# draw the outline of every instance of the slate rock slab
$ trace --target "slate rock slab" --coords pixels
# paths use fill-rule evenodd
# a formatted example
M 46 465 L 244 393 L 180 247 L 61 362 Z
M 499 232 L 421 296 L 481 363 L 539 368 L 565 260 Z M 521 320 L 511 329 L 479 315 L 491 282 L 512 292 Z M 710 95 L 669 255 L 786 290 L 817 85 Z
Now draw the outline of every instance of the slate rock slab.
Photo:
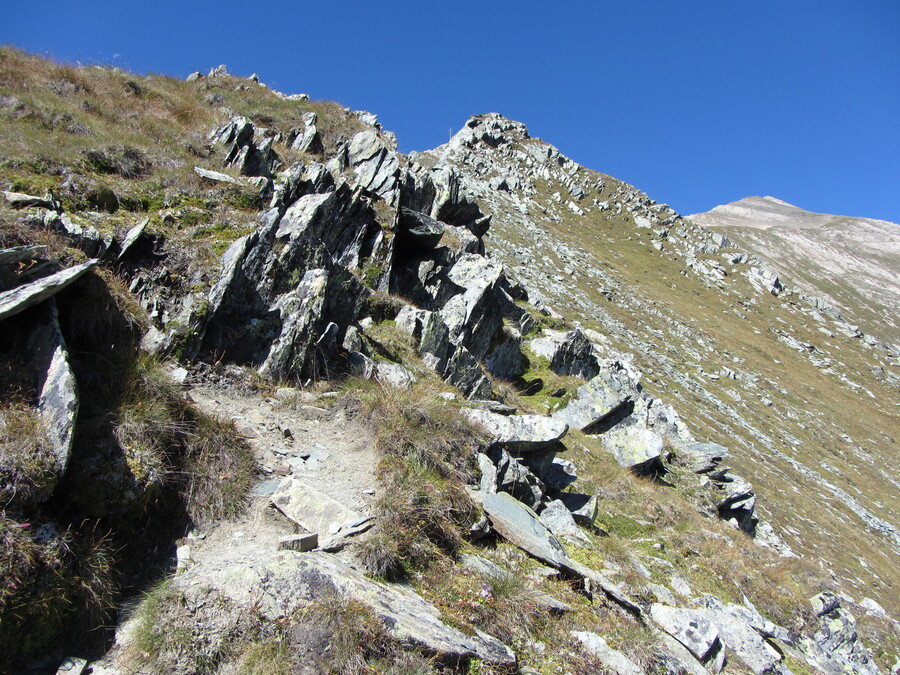
M 98 260 L 93 259 L 79 265 L 71 267 L 51 275 L 0 293 L 0 321 L 19 313 L 51 297 L 76 281 L 91 268 L 97 264 Z
M 572 562 L 559 542 L 539 519 L 535 512 L 507 493 L 484 494 L 483 507 L 495 530 L 507 540 L 549 565 L 557 569 L 570 567 Z
M 602 441 L 604 448 L 613 454 L 616 460 L 622 467 L 640 470 L 658 462 L 663 450 L 663 441 L 662 437 L 640 424 L 624 424 L 613 428 L 603 434 Z
M 552 417 L 563 422 L 576 429 L 585 430 L 602 421 L 627 403 L 631 398 L 631 392 L 616 387 L 612 377 L 607 373 L 601 373 L 577 389 L 575 398 L 564 408 L 553 413 Z
M 731 614 L 725 609 L 725 605 L 716 596 L 704 595 L 696 603 L 718 629 L 719 637 L 726 648 L 730 650 L 751 670 L 757 675 L 769 672 L 781 661 L 781 654 L 767 643 L 763 638 L 750 624 Z
M 266 561 L 264 569 L 256 571 L 259 577 L 249 579 L 256 590 L 262 592 L 258 602 L 259 611 L 267 618 L 273 620 L 289 615 L 309 602 L 325 595 L 338 594 L 365 604 L 383 623 L 388 632 L 402 643 L 419 647 L 437 655 L 439 659 L 451 662 L 473 657 L 492 665 L 512 667 L 517 663 L 514 653 L 499 641 L 481 632 L 469 636 L 443 623 L 438 610 L 407 586 L 378 582 L 367 578 L 360 572 L 328 554 L 319 552 L 305 553 L 278 551 Z

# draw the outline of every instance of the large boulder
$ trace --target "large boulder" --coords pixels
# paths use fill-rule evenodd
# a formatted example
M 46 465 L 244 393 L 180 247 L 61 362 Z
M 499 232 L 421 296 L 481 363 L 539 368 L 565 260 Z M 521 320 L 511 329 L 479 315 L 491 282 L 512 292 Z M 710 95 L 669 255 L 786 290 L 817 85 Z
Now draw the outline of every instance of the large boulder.
M 478 631 L 471 635 L 465 634 L 443 622 L 437 609 L 408 586 L 376 582 L 329 554 L 320 552 L 303 553 L 289 550 L 273 552 L 247 560 L 243 558 L 240 550 L 229 552 L 230 563 L 189 568 L 173 579 L 174 587 L 187 596 L 198 590 L 213 589 L 243 611 L 256 611 L 268 621 L 284 620 L 313 601 L 337 596 L 356 601 L 366 606 L 394 639 L 433 654 L 441 661 L 456 663 L 472 658 L 505 668 L 515 668 L 516 658 L 511 650 L 494 638 Z
M 568 425 L 548 417 L 537 415 L 514 415 L 506 416 L 479 409 L 467 408 L 462 411 L 468 420 L 484 429 L 491 435 L 496 443 L 512 452 L 528 452 L 554 446 L 568 432 Z

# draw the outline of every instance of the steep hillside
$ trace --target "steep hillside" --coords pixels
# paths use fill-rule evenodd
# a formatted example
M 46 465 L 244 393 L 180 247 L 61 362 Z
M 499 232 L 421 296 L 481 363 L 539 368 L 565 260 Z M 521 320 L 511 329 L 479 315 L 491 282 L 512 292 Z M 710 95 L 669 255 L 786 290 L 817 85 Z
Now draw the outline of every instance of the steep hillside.
M 619 181 L 579 166 L 511 120 L 495 114 L 476 116 L 444 147 L 406 157 L 372 114 L 278 92 L 221 68 L 180 81 L 98 68 L 66 68 L 4 47 L 0 59 L 0 392 L 0 670 L 109 673 L 575 673 L 877 673 L 898 661 L 898 473 L 892 462 L 897 432 L 897 354 L 820 303 L 790 290 L 757 257 Z
M 896 309 L 900 304 L 900 225 L 886 221 L 813 213 L 771 197 L 749 197 L 717 207 L 706 213 L 687 216 L 691 221 L 721 231 L 741 247 L 754 252 L 786 281 L 799 287 L 804 293 L 821 298 L 838 310 L 851 322 L 860 324 L 864 330 L 895 344 L 900 337 Z

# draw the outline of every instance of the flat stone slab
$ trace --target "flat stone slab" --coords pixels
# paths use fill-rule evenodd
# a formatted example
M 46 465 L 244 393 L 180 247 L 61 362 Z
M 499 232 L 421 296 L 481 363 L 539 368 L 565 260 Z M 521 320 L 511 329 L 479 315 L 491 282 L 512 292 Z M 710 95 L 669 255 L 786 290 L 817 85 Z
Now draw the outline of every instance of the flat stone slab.
M 44 426 L 57 461 L 58 477 L 65 473 L 69 461 L 74 435 L 74 429 L 79 406 L 79 398 L 75 377 L 69 362 L 67 349 L 58 321 L 58 313 L 55 301 L 51 299 L 39 309 L 42 315 L 29 337 L 28 345 L 34 365 L 44 370 L 39 374 L 42 382 L 38 408 Z
M 22 261 L 35 259 L 46 251 L 47 247 L 42 245 L 35 246 L 21 246 L 0 250 L 0 265 L 12 265 Z
M 90 269 L 97 264 L 98 260 L 94 259 L 86 262 L 4 292 L 0 294 L 0 321 L 19 313 L 51 297 L 74 282 Z
M 226 174 L 219 172 L 206 169 L 199 167 L 194 167 L 194 171 L 201 177 L 210 181 L 227 183 L 235 185 L 242 186 L 242 182 Z
M 493 436 L 495 442 L 514 452 L 524 452 L 538 450 L 552 446 L 562 438 L 568 430 L 568 424 L 548 417 L 539 415 L 502 415 L 481 409 L 466 408 L 461 411 L 469 421 L 481 427 Z
M 564 408 L 553 413 L 552 418 L 567 423 L 570 427 L 580 430 L 584 430 L 601 421 L 616 411 L 631 399 L 630 391 L 624 390 L 620 387 L 616 387 L 616 382 L 610 374 L 604 372 L 599 374 L 577 389 L 575 398 Z
M 59 206 L 53 200 L 15 192 L 3 191 L 2 194 L 11 207 L 16 209 L 27 208 L 42 208 L 54 210 Z
M 506 539 L 533 556 L 555 568 L 568 568 L 573 564 L 563 547 L 536 515 L 534 511 L 508 494 L 503 492 L 484 495 L 483 507 L 495 530 Z
M 343 527 L 357 527 L 351 524 L 361 521 L 361 515 L 327 495 L 309 486 L 296 476 L 289 476 L 283 480 L 272 496 L 271 501 L 284 515 L 310 532 L 322 535 L 335 534 Z

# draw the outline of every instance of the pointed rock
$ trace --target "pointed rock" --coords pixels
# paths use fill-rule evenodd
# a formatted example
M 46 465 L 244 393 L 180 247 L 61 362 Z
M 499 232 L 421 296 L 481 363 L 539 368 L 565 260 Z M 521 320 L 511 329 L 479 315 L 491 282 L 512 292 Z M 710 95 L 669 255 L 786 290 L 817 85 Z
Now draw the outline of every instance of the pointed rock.
M 69 363 L 67 348 L 59 326 L 56 303 L 51 299 L 41 308 L 42 314 L 29 338 L 28 346 L 32 356 L 32 363 L 42 369 L 38 409 L 57 462 L 57 474 L 59 478 L 65 473 L 70 457 L 74 435 L 74 429 L 79 406 L 78 392 L 74 374 Z

